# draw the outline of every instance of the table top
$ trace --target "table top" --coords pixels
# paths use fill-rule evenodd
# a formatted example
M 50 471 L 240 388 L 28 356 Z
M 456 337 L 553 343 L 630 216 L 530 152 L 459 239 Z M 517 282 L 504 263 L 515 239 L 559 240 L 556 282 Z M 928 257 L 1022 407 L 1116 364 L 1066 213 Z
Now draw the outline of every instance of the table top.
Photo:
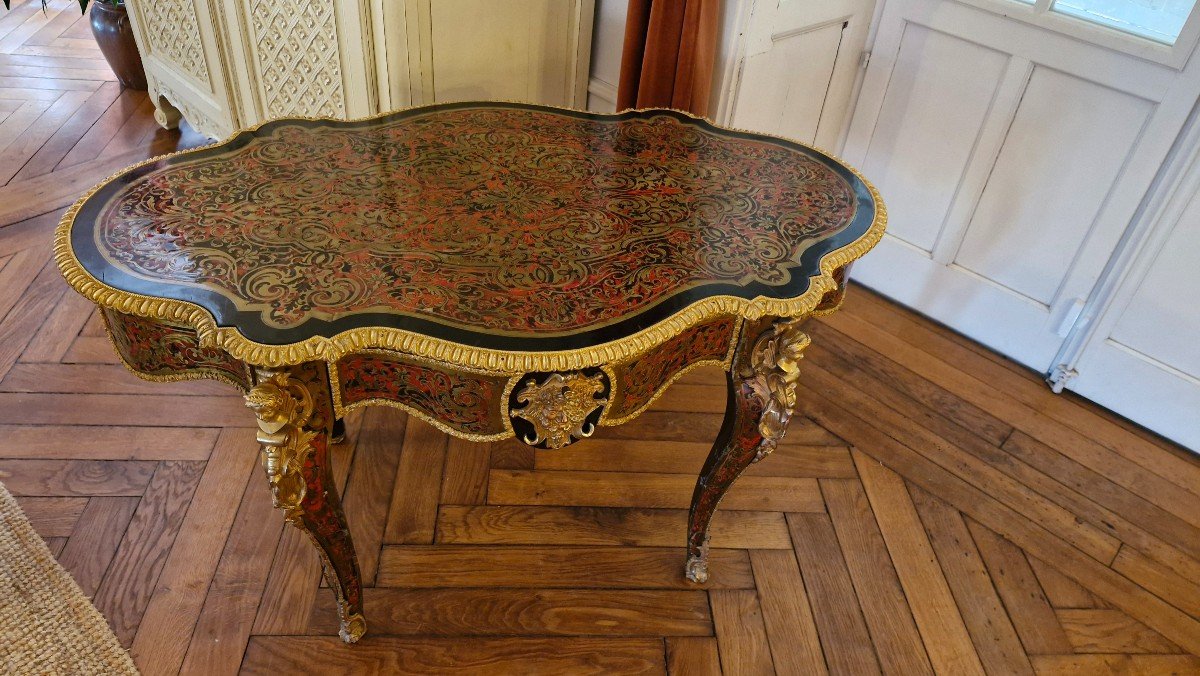
M 222 143 L 147 161 L 110 178 L 71 207 L 59 228 L 56 255 L 69 283 L 98 304 L 130 313 L 186 322 L 204 339 L 254 363 L 274 364 L 337 356 L 362 347 L 388 347 L 480 366 L 513 364 L 512 353 L 527 354 L 520 364 L 542 367 L 598 362 L 598 350 L 642 349 L 716 313 L 793 316 L 810 310 L 833 285 L 832 271 L 868 251 L 882 234 L 886 213 L 873 188 L 850 167 L 812 147 L 782 139 L 722 128 L 681 112 L 655 109 L 604 115 L 523 104 L 463 103 L 419 107 L 362 120 L 280 119 L 237 134 Z

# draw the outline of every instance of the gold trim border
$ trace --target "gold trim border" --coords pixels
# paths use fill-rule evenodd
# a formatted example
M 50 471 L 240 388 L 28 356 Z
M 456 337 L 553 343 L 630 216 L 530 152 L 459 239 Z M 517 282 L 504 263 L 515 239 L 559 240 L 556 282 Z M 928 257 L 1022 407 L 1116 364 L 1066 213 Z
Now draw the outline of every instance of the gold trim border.
M 485 435 L 469 432 L 453 427 L 423 411 L 401 401 L 379 398 L 371 398 L 344 405 L 338 417 L 344 417 L 346 413 L 370 406 L 382 406 L 398 409 L 411 416 L 419 419 L 442 432 L 451 436 L 474 442 L 491 442 L 514 438 L 515 434 L 510 431 Z M 512 385 L 508 384 L 506 390 L 511 391 Z M 513 378 L 514 383 L 520 378 Z
M 413 106 L 384 113 L 345 120 L 328 117 L 293 117 L 270 120 L 239 130 L 220 142 L 147 159 L 120 170 L 88 191 L 66 210 L 55 232 L 54 259 L 66 281 L 74 290 L 97 305 L 120 312 L 187 325 L 196 330 L 201 346 L 221 349 L 252 366 L 275 368 L 313 361 L 333 362 L 348 354 L 369 349 L 392 350 L 458 366 L 495 371 L 549 372 L 598 367 L 642 354 L 715 315 L 730 314 L 752 321 L 765 316 L 796 317 L 811 313 L 825 293 L 836 288 L 833 271 L 867 254 L 882 238 L 887 224 L 887 210 L 877 189 L 858 170 L 832 154 L 814 146 L 785 137 L 724 126 L 687 112 L 668 108 L 633 109 L 625 112 L 672 111 L 704 122 L 720 130 L 753 134 L 809 148 L 842 165 L 865 184 L 876 206 L 873 222 L 860 238 L 824 255 L 819 263 L 819 275 L 811 277 L 808 291 L 792 299 L 774 299 L 760 296 L 750 300 L 728 296 L 715 296 L 702 299 L 641 331 L 606 343 L 563 351 L 505 351 L 469 346 L 396 328 L 366 327 L 348 330 L 330 337 L 315 336 L 300 342 L 283 345 L 268 345 L 246 338 L 234 327 L 220 327 L 211 313 L 191 302 L 143 295 L 114 288 L 91 276 L 71 249 L 70 235 L 74 220 L 84 203 L 100 189 L 132 170 L 170 157 L 222 146 L 270 122 L 291 120 L 345 122 L 364 121 L 431 106 Z M 553 110 L 584 112 L 564 107 L 527 104 Z

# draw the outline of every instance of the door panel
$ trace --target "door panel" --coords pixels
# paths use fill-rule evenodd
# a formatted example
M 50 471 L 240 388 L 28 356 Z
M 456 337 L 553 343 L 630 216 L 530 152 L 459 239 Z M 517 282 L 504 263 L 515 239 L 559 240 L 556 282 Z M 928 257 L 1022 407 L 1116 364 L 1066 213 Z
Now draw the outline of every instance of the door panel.
M 734 113 L 737 125 L 755 129 L 770 129 L 780 135 L 800 139 L 815 139 L 825 100 L 825 96 L 815 96 L 814 92 L 825 92 L 831 78 L 844 31 L 843 22 L 834 22 L 772 35 L 769 50 L 746 56 L 743 74 L 744 78 Z M 806 64 L 798 69 L 795 64 Z
M 1071 268 L 1075 253 L 1086 239 L 1105 200 L 1128 157 L 1153 108 L 1148 101 L 1054 70 L 1038 66 L 1032 73 L 1011 126 L 955 260 L 955 264 L 1049 307 Z
M 1067 384 L 1069 388 L 1115 410 L 1200 453 L 1200 348 L 1196 347 L 1200 329 L 1200 312 L 1194 296 L 1200 287 L 1200 227 L 1200 200 L 1195 197 L 1195 180 L 1188 205 L 1160 246 L 1147 250 L 1124 282 L 1109 310 L 1097 320 L 1095 330 L 1075 366 L 1079 376 Z
M 737 127 L 781 135 L 828 148 L 838 148 L 847 117 L 860 58 L 876 0 L 753 0 L 739 66 L 740 75 L 733 100 L 731 123 Z
M 1200 289 L 1200 276 L 1197 265 L 1200 260 L 1200 238 L 1194 224 L 1200 223 L 1200 204 L 1194 199 L 1186 221 L 1192 228 L 1179 224 L 1155 261 L 1110 335 L 1110 340 L 1147 359 L 1156 362 L 1163 368 L 1174 369 L 1195 379 L 1200 379 L 1200 346 L 1196 342 L 1200 335 L 1200 312 L 1188 311 L 1195 306 L 1194 293 Z
M 1008 61 L 1006 54 L 913 23 L 906 27 L 863 167 L 864 174 L 886 191 L 890 220 L 889 234 L 931 254 L 943 226 L 960 177 L 967 164 Z
M 575 100 L 578 62 L 574 46 L 578 37 L 578 3 L 559 0 L 526 0 L 506 2 L 504 12 L 489 11 L 493 0 L 438 0 L 429 4 L 433 102 L 444 102 L 485 99 L 526 101 L 563 106 L 570 106 Z M 480 23 L 486 16 L 486 30 Z
M 888 0 L 880 19 L 873 53 L 851 123 L 843 155 L 862 166 L 890 205 L 889 234 L 854 270 L 858 280 L 1038 370 L 1049 370 L 1079 309 L 1089 297 L 1194 104 L 1200 89 L 1196 58 L 1184 72 L 1009 18 L 1005 14 L 948 0 Z

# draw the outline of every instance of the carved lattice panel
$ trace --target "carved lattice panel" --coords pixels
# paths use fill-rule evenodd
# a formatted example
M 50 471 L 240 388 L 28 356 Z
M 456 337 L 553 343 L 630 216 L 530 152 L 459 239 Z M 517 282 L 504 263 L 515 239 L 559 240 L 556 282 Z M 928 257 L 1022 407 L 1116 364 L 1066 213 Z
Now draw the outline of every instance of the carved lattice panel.
M 261 83 L 265 118 L 289 115 L 313 115 L 345 117 L 345 106 L 333 3 L 286 3 L 275 0 L 255 0 L 250 3 Z
M 149 42 L 152 52 L 159 55 L 206 85 L 210 82 L 194 6 L 190 0 L 156 0 L 138 4 L 144 18 L 143 38 Z

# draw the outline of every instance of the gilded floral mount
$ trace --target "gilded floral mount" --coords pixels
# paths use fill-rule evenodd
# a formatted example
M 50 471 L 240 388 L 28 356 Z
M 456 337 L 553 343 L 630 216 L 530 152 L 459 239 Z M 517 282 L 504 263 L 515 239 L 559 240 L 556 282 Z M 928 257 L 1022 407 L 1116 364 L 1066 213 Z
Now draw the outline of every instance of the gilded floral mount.
M 355 643 L 366 633 L 366 623 L 362 614 L 360 573 L 328 465 L 328 443 L 317 439 L 330 421 L 330 400 L 322 402 L 321 391 L 327 392 L 325 365 L 282 369 L 255 368 L 256 384 L 245 396 L 245 402 L 258 418 L 257 439 L 261 445 L 262 463 L 269 481 L 275 507 L 284 510 L 286 520 L 306 534 L 316 546 L 326 579 L 336 595 L 340 623 L 339 636 L 348 643 Z
M 799 363 L 811 339 L 799 329 L 802 319 L 778 320 L 757 339 L 750 356 L 748 368 L 741 375 L 749 389 L 762 405 L 762 413 L 758 423 L 758 430 L 762 437 L 754 461 L 760 461 L 776 449 L 786 430 L 797 401 L 796 389 L 799 377 Z
M 262 463 L 270 483 L 275 507 L 285 510 L 287 520 L 299 525 L 301 506 L 307 491 L 303 470 L 305 460 L 312 451 L 311 442 L 317 433 L 303 429 L 314 412 L 312 397 L 307 388 L 291 380 L 287 372 L 257 368 L 258 384 L 245 395 L 246 406 L 253 410 L 258 420 L 257 439 L 262 446 Z
M 685 568 L 686 579 L 696 583 L 708 581 L 709 540 L 708 525 L 721 497 L 733 482 L 750 464 L 760 461 L 776 449 L 785 432 L 796 405 L 800 361 L 811 338 L 799 329 L 806 316 L 776 320 L 749 344 L 750 335 L 745 337 L 739 349 L 743 351 L 735 361 L 734 397 L 727 411 L 720 438 L 701 472 L 689 517 L 688 552 Z
M 588 420 L 592 413 L 606 405 L 609 400 L 603 396 L 607 389 L 604 375 L 598 374 L 589 376 L 582 373 L 553 373 L 540 383 L 534 378 L 530 378 L 515 396 L 515 401 L 524 407 L 511 410 L 510 417 L 523 419 L 533 426 L 535 435 L 525 435 L 521 438 L 525 443 L 535 446 L 544 443 L 547 448 L 555 449 L 564 447 L 579 439 L 589 437 L 595 432 L 595 425 Z

